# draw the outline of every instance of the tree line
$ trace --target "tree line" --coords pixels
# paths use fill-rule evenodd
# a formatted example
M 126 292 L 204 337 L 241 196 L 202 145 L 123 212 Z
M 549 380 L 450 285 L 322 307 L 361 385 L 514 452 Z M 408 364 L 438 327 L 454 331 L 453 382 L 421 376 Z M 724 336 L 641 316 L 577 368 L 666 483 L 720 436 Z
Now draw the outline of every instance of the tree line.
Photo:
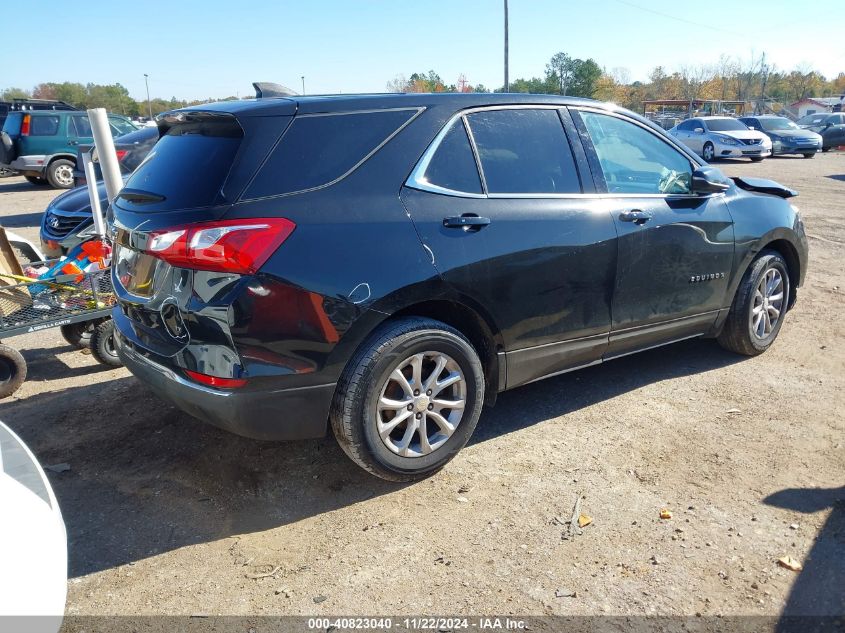
M 146 100 L 136 100 L 130 96 L 128 90 L 119 83 L 108 85 L 101 85 L 92 83 L 84 84 L 71 82 L 55 83 L 39 83 L 31 90 L 16 88 L 8 88 L 0 92 L 0 101 L 10 101 L 15 98 L 27 98 L 57 100 L 64 101 L 78 108 L 83 109 L 102 107 L 113 113 L 122 114 L 132 117 L 149 115 L 151 109 L 153 116 L 177 108 L 220 100 L 216 99 L 195 100 L 191 101 L 178 99 L 174 97 L 168 100 L 161 98 L 151 98 L 149 105 Z M 221 100 L 234 100 L 235 95 Z
M 702 99 L 750 102 L 765 100 L 775 112 L 806 97 L 829 97 L 845 94 L 845 72 L 841 72 L 830 80 L 808 65 L 800 65 L 788 71 L 779 69 L 767 62 L 765 53 L 744 60 L 723 55 L 715 63 L 681 66 L 671 71 L 662 66 L 655 67 L 650 73 L 647 81 L 630 81 L 630 70 L 624 67 L 602 68 L 592 59 L 579 59 L 560 51 L 551 58 L 540 76 L 514 79 L 508 87 L 510 92 L 578 96 L 613 102 L 634 110 L 640 110 L 644 100 L 667 99 L 697 100 Z M 487 87 L 466 82 L 461 85 L 448 84 L 432 69 L 427 73 L 414 73 L 408 78 L 399 74 L 386 85 L 388 92 L 491 92 Z M 492 92 L 504 92 L 503 85 Z

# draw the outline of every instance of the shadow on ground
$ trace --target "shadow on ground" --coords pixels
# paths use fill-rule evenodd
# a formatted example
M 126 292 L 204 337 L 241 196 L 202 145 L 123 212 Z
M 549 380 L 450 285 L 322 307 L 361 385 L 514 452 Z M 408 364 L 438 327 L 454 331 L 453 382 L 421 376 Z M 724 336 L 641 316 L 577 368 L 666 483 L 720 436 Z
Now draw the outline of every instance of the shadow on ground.
M 4 179 L 0 179 L 0 194 L 26 191 L 30 192 L 51 189 L 47 184 L 41 185 L 32 184 L 25 180 L 24 179 L 11 181 L 11 176 L 9 180 Z
M 5 215 L 0 218 L 0 223 L 3 227 L 8 229 L 37 227 L 40 226 L 43 210 L 42 211 L 25 213 L 12 215 Z
M 248 440 L 203 424 L 158 400 L 132 377 L 54 391 L 47 391 L 22 400 L 0 403 L 0 418 L 18 432 L 44 464 L 69 463 L 71 471 L 50 475 L 68 528 L 70 577 L 76 577 L 193 544 L 216 540 L 232 535 L 270 529 L 398 490 L 401 486 L 373 478 L 348 460 L 331 437 L 310 442 L 278 443 Z M 472 443 L 477 444 L 665 379 L 710 371 L 741 360 L 710 341 L 689 341 L 661 350 L 655 350 L 537 383 L 500 395 L 497 407 L 484 411 Z
M 803 564 L 803 570 L 797 575 L 783 612 L 783 619 L 777 631 L 798 631 L 795 625 L 800 624 L 800 620 L 792 620 L 804 616 L 845 616 L 845 487 L 829 489 L 812 488 L 802 489 L 786 489 L 773 494 L 763 500 L 768 505 L 808 514 L 815 513 L 830 509 L 829 517 L 817 535 L 808 557 Z

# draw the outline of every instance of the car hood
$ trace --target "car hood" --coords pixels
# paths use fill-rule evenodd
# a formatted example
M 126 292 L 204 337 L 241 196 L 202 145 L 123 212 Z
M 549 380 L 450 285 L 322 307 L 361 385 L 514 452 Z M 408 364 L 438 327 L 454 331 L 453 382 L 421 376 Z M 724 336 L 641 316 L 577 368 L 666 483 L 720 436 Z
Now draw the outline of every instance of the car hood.
M 712 131 L 709 133 L 720 135 L 729 136 L 736 139 L 768 139 L 767 135 L 755 130 L 732 130 L 730 131 Z
M 818 134 L 808 129 L 786 129 L 782 130 L 773 130 L 769 133 L 775 135 L 785 138 L 800 138 L 817 137 L 822 138 Z
M 87 186 L 81 186 L 70 190 L 58 196 L 48 205 L 48 209 L 59 209 L 69 212 L 76 212 L 85 211 L 90 212 L 91 206 Z M 97 188 L 102 208 L 104 212 L 107 201 L 107 196 L 105 184 L 102 180 L 97 183 Z M 124 177 L 124 184 L 128 178 Z

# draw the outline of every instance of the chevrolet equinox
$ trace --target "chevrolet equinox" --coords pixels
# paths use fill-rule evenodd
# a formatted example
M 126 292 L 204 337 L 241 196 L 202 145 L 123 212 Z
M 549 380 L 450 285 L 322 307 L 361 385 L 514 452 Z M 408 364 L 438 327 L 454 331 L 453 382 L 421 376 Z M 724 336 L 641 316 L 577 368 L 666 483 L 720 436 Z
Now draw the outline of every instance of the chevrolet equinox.
M 773 344 L 806 273 L 808 250 L 801 216 L 788 199 L 796 193 L 770 180 L 726 177 L 650 122 L 617 106 L 567 97 L 506 94 L 402 94 L 271 98 L 217 103 L 172 111 L 157 118 L 160 140 L 129 180 L 108 213 L 115 248 L 113 280 L 120 301 L 114 312 L 116 350 L 126 366 L 155 392 L 197 418 L 253 439 L 293 439 L 322 437 L 330 426 L 345 453 L 371 474 L 398 482 L 419 479 L 441 468 L 469 441 L 484 404 L 493 404 L 497 393 L 546 377 L 691 337 L 711 337 L 738 354 L 757 355 Z

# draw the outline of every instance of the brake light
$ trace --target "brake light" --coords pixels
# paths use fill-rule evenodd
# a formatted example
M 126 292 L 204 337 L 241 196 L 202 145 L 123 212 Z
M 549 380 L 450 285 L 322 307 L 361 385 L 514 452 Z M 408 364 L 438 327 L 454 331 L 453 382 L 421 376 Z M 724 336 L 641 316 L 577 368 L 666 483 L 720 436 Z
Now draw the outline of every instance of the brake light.
M 128 152 L 128 150 L 116 150 L 116 153 L 118 162 L 122 161 Z
M 238 388 L 244 386 L 248 382 L 244 379 L 221 378 L 193 371 L 185 370 L 186 375 L 195 381 L 208 386 L 222 388 Z
M 30 130 L 31 116 L 27 114 L 23 116 L 20 131 L 20 136 L 29 136 Z
M 151 233 L 146 252 L 175 266 L 200 270 L 242 274 L 255 274 L 281 244 L 288 238 L 295 228 L 295 223 L 285 218 L 252 218 L 227 220 L 198 224 Z

